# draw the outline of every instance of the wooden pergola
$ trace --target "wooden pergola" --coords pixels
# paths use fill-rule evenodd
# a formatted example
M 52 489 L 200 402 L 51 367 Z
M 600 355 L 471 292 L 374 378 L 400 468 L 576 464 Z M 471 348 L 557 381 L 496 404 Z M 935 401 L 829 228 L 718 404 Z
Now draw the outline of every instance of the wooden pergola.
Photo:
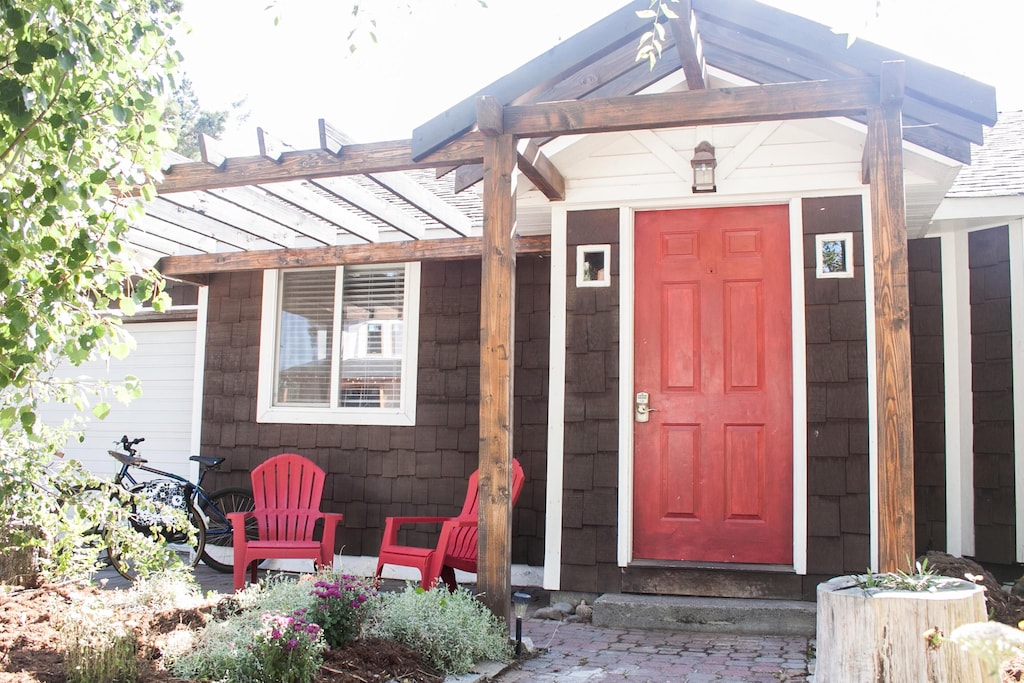
M 913 462 L 906 211 L 903 172 L 903 140 L 913 141 L 959 161 L 969 161 L 971 141 L 980 141 L 981 125 L 995 118 L 989 90 L 978 84 L 967 105 L 961 92 L 956 103 L 936 101 L 936 93 L 947 87 L 946 73 L 868 44 L 849 51 L 824 27 L 748 0 L 683 0 L 678 20 L 671 20 L 667 50 L 653 70 L 635 63 L 636 40 L 647 25 L 634 14 L 641 2 L 629 5 L 417 129 L 410 140 L 349 144 L 322 122 L 320 148 L 262 155 L 173 165 L 158 186 L 158 195 L 427 169 L 454 170 L 458 187 L 483 181 L 482 235 L 179 255 L 162 258 L 157 267 L 165 276 L 202 282 L 212 272 L 478 257 L 482 258 L 479 452 L 480 520 L 478 585 L 491 610 L 508 618 L 510 604 L 512 412 L 515 254 L 549 251 L 549 237 L 516 237 L 515 173 L 517 169 L 553 202 L 565 198 L 566 181 L 541 149 L 544 143 L 565 135 L 845 116 L 867 124 L 862 177 L 870 185 L 878 388 L 880 571 L 894 570 L 914 554 Z M 762 85 L 710 88 L 708 63 Z M 674 70 L 685 73 L 686 91 L 636 94 Z M 928 127 L 904 126 L 908 120 L 928 123 Z

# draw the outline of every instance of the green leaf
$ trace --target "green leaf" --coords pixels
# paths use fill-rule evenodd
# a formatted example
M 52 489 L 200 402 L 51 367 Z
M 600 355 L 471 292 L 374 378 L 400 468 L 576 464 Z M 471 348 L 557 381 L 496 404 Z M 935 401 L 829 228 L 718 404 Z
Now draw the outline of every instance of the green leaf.
M 16 29 L 24 27 L 27 22 L 28 14 L 22 10 L 15 8 L 9 8 L 5 14 L 5 23 L 9 29 Z
M 94 406 L 92 410 L 93 415 L 97 418 L 102 420 L 106 418 L 109 414 L 111 410 L 110 404 L 106 402 L 101 402 Z
M 119 104 L 115 104 L 112 109 L 113 116 L 119 123 L 123 123 L 128 120 L 129 116 L 129 111 Z
M 19 61 L 30 63 L 36 61 L 37 55 L 37 51 L 35 45 L 27 41 L 19 41 L 15 49 L 15 53 Z
M 98 184 L 105 182 L 108 176 L 107 172 L 103 169 L 96 169 L 90 174 L 89 178 L 91 183 Z
M 31 409 L 22 409 L 19 418 L 23 427 L 26 431 L 31 433 L 36 422 L 36 415 Z
M 38 188 L 36 184 L 31 181 L 27 181 L 22 187 L 21 197 L 26 199 L 34 195 Z
M 56 47 L 50 43 L 45 42 L 38 45 L 38 54 L 46 59 L 53 59 L 57 57 L 58 51 Z

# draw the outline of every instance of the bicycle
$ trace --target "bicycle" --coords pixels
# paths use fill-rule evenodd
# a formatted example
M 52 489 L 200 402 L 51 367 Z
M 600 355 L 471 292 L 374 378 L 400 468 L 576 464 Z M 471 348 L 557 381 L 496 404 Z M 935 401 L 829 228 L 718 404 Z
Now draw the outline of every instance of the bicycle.
M 238 487 L 227 487 L 208 494 L 201 484 L 208 472 L 218 468 L 227 458 L 192 455 L 188 459 L 199 464 L 200 472 L 196 483 L 172 472 L 163 471 L 147 465 L 147 460 L 139 456 L 136 447 L 144 438 L 130 439 L 125 434 L 117 443 L 124 452 L 108 449 L 108 454 L 122 464 L 114 479 L 116 485 L 157 505 L 183 511 L 192 529 L 192 534 L 168 525 L 168 516 L 150 511 L 138 511 L 132 513 L 132 525 L 138 531 L 149 534 L 155 529 L 175 552 L 188 556 L 182 563 L 193 567 L 201 560 L 216 572 L 229 573 L 233 571 L 233 530 L 227 514 L 231 512 L 247 512 L 254 509 L 253 495 L 249 490 Z M 126 578 L 133 580 L 137 574 L 114 547 L 109 547 L 107 556 L 114 568 Z M 139 483 L 129 471 L 133 468 L 166 478 Z M 255 539 L 257 532 L 254 523 L 246 535 Z

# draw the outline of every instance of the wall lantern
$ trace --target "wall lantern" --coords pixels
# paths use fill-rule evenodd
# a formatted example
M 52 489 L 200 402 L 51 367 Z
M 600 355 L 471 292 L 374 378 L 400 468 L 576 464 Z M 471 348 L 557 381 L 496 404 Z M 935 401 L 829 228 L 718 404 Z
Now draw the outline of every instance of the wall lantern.
M 691 164 L 693 168 L 694 181 L 692 189 L 693 193 L 701 193 L 716 192 L 715 169 L 717 165 L 714 148 L 708 141 L 702 141 L 696 146 Z

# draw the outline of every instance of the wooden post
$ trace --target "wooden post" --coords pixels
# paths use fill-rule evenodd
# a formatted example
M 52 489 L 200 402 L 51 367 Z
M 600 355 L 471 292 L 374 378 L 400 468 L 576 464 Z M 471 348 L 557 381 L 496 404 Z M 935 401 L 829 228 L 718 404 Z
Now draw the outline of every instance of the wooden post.
M 515 216 L 512 176 L 516 162 L 516 149 L 514 137 L 503 133 L 501 104 L 496 99 L 484 97 L 478 101 L 478 125 L 484 136 L 484 160 L 483 197 L 484 219 L 482 241 L 480 403 L 478 583 L 484 602 L 494 614 L 510 621 L 511 579 L 511 517 L 512 407 L 514 332 L 515 253 L 513 239 Z
M 877 378 L 879 545 L 879 570 L 885 572 L 908 568 L 915 556 L 914 523 L 913 444 L 907 244 L 901 113 L 904 79 L 904 62 L 885 62 L 881 72 L 881 107 L 868 109 L 868 151 L 874 258 L 874 290 Z

